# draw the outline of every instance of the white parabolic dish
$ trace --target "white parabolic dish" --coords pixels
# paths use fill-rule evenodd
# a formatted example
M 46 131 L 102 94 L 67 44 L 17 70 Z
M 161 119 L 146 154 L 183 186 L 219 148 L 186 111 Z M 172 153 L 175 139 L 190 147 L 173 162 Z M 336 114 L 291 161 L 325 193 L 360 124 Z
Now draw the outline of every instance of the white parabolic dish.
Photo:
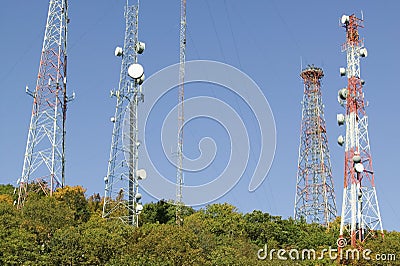
M 128 74 L 131 78 L 136 79 L 137 79 L 141 78 L 144 72 L 142 65 L 138 64 L 133 64 L 128 67 Z

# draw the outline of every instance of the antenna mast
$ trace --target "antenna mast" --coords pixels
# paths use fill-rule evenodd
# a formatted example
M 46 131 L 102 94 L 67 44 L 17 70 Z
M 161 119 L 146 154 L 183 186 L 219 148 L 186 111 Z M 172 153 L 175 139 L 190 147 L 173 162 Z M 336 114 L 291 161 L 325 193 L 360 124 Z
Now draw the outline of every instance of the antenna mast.
M 111 91 L 111 96 L 115 96 L 117 100 L 115 114 L 111 119 L 114 124 L 112 136 L 112 140 L 107 175 L 104 179 L 105 183 L 105 195 L 102 214 L 102 218 L 118 218 L 130 225 L 139 226 L 139 215 L 144 207 L 140 202 L 142 196 L 139 192 L 139 185 L 138 181 L 147 178 L 144 169 L 138 170 L 139 149 L 138 130 L 138 103 L 144 99 L 141 85 L 144 79 L 143 67 L 138 64 L 138 54 L 141 54 L 145 48 L 145 44 L 138 41 L 138 23 L 139 1 L 134 5 L 130 5 L 128 0 L 125 7 L 125 17 L 126 23 L 124 44 L 124 48 L 118 47 L 115 50 L 115 55 L 122 58 L 119 87 L 117 91 Z M 123 128 L 123 118 L 128 115 L 128 125 Z M 128 139 L 127 143 L 123 143 L 123 135 Z
M 357 241 L 364 242 L 369 236 L 374 235 L 378 229 L 383 237 L 382 223 L 375 186 L 375 180 L 370 149 L 368 133 L 368 118 L 365 108 L 363 86 L 365 82 L 360 77 L 360 57 L 367 57 L 367 52 L 363 40 L 359 38 L 358 28 L 363 27 L 363 20 L 358 18 L 354 14 L 350 16 L 343 15 L 341 19 L 341 24 L 346 30 L 346 41 L 342 47 L 342 51 L 346 51 L 347 57 L 347 68 L 340 68 L 340 72 L 341 76 L 347 76 L 348 80 L 348 84 L 346 88 L 339 90 L 338 97 L 339 102 L 346 110 L 346 114 L 337 114 L 337 120 L 339 125 L 346 125 L 346 137 L 339 136 L 338 141 L 339 145 L 345 144 L 345 155 L 344 186 L 342 208 L 340 231 L 340 238 L 344 237 L 345 229 L 347 229 L 353 247 L 357 246 Z
M 34 99 L 23 165 L 22 176 L 18 179 L 17 184 L 19 185 L 17 207 L 22 207 L 25 201 L 29 191 L 29 183 L 36 182 L 46 195 L 52 195 L 53 191 L 59 187 L 63 187 L 65 183 L 65 139 L 66 131 L 65 124 L 66 118 L 67 102 L 75 96 L 67 97 L 66 89 L 67 75 L 67 25 L 69 21 L 67 0 L 50 0 L 44 39 L 43 43 L 36 87 L 34 92 L 30 91 L 26 86 L 26 92 Z
M 304 89 L 301 130 L 298 165 L 294 214 L 295 219 L 299 219 L 303 218 L 310 223 L 319 223 L 326 226 L 335 218 L 337 214 L 331 165 L 328 144 L 321 91 L 321 80 L 324 74 L 322 69 L 313 66 L 309 66 L 299 74 L 303 78 L 304 84 Z
M 178 134 L 177 157 L 177 167 L 176 190 L 176 224 L 181 225 L 183 220 L 181 216 L 182 207 L 183 203 L 182 199 L 183 197 L 182 193 L 183 179 L 183 140 L 184 136 L 183 132 L 184 120 L 184 91 L 185 61 L 186 39 L 186 0 L 181 0 L 180 15 L 180 55 L 179 78 L 178 107 Z

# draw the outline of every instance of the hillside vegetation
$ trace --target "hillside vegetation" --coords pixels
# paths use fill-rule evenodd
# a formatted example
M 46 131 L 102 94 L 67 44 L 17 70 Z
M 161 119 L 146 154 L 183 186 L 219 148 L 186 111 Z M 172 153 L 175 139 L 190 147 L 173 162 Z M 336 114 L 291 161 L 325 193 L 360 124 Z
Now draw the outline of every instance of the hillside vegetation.
M 184 208 L 184 226 L 175 226 L 175 207 L 164 201 L 146 204 L 140 216 L 140 227 L 136 228 L 125 224 L 118 220 L 108 220 L 101 218 L 102 200 L 98 193 L 87 198 L 82 187 L 67 187 L 57 190 L 50 198 L 41 193 L 30 193 L 22 210 L 17 210 L 13 203 L 15 199 L 14 187 L 10 185 L 0 185 L 0 265 L 336 265 L 340 262 L 345 265 L 400 265 L 400 234 L 396 232 L 385 232 L 384 241 L 381 237 L 371 238 L 362 248 L 371 250 L 370 259 L 332 259 L 326 254 L 321 255 L 324 249 L 337 248 L 338 231 L 340 220 L 336 220 L 327 228 L 319 225 L 286 219 L 259 211 L 243 214 L 230 204 L 213 204 L 197 211 L 188 207 Z M 398 259 L 384 262 L 376 260 L 375 254 L 396 254 Z M 316 258 L 302 258 L 301 253 L 304 249 L 316 251 Z M 292 248 L 301 252 L 299 258 L 291 259 L 288 254 Z M 264 249 L 267 243 L 267 252 L 259 249 Z M 286 259 L 279 259 L 278 253 Z

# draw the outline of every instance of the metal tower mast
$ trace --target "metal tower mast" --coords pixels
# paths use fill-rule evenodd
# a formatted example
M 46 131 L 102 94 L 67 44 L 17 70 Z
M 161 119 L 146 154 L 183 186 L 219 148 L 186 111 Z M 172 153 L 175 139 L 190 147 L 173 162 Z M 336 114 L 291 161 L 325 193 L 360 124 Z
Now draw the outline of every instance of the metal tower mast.
M 182 200 L 183 196 L 182 194 L 183 178 L 183 140 L 184 136 L 183 132 L 184 120 L 184 87 L 185 65 L 186 36 L 186 0 L 181 0 L 180 15 L 180 55 L 179 78 L 178 107 L 178 134 L 177 157 L 177 167 L 176 190 L 176 223 L 181 226 L 182 220 L 181 214 L 183 202 Z
M 358 18 L 354 15 L 348 16 L 344 15 L 341 19 L 341 24 L 346 30 L 346 41 L 342 47 L 342 51 L 346 51 L 347 57 L 347 68 L 340 68 L 341 77 L 347 74 L 348 82 L 347 88 L 339 90 L 338 100 L 346 110 L 346 114 L 337 114 L 338 125 L 346 124 L 346 137 L 339 136 L 338 143 L 345 146 L 344 186 L 342 208 L 340 232 L 340 237 L 343 238 L 346 230 L 349 234 L 351 239 L 351 245 L 356 246 L 357 240 L 362 242 L 375 233 L 375 230 L 380 230 L 383 237 L 382 225 L 375 185 L 374 172 L 372 166 L 372 161 L 368 133 L 368 118 L 365 108 L 363 88 L 364 82 L 360 77 L 360 57 L 367 57 L 367 52 L 363 40 L 359 38 L 358 28 L 363 27 L 363 20 Z
M 107 175 L 104 179 L 105 183 L 105 195 L 102 214 L 102 218 L 118 218 L 131 225 L 138 226 L 139 215 L 143 207 L 140 202 L 141 196 L 139 192 L 139 180 L 146 178 L 146 174 L 144 170 L 138 170 L 138 151 L 139 147 L 138 132 L 138 103 L 144 99 L 141 86 L 144 80 L 143 67 L 137 63 L 138 59 L 138 55 L 144 51 L 145 44 L 138 41 L 138 23 L 139 1 L 134 5 L 129 5 L 129 1 L 127 0 L 124 13 L 126 22 L 125 36 L 123 48 L 119 47 L 115 48 L 115 55 L 122 57 L 119 86 L 118 90 L 111 92 L 111 96 L 115 96 L 117 100 L 115 114 L 110 121 L 114 123 L 111 146 Z M 128 126 L 123 127 L 123 120 L 127 114 L 129 121 Z M 127 143 L 123 143 L 123 135 L 128 139 Z
M 337 213 L 332 174 L 324 114 L 321 92 L 321 80 L 324 74 L 322 69 L 313 66 L 309 66 L 299 74 L 303 78 L 304 84 L 304 94 L 302 104 L 302 118 L 297 177 L 294 215 L 295 219 L 299 219 L 304 218 L 307 222 L 327 225 L 335 218 Z
M 67 39 L 68 9 L 67 0 L 50 0 L 44 39 L 43 43 L 36 87 L 33 92 L 26 88 L 26 92 L 33 97 L 33 105 L 22 172 L 22 176 L 16 181 L 19 185 L 17 206 L 21 208 L 28 194 L 29 183 L 35 182 L 38 183 L 44 192 L 51 195 L 56 188 L 65 186 L 65 140 L 66 130 L 65 126 L 66 118 L 67 102 L 74 97 L 68 98 L 66 93 L 67 71 Z

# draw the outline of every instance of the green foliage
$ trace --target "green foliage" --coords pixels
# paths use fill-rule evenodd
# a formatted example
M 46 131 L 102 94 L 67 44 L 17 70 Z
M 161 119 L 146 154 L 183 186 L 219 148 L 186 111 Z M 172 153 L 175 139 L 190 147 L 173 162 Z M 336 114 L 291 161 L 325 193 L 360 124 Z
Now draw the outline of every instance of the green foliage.
M 242 214 L 238 213 L 237 208 L 231 205 L 226 203 L 222 204 L 218 204 L 208 205 L 204 213 L 205 222 L 210 228 L 212 233 L 219 235 L 225 235 L 235 237 L 243 235 L 243 224 L 244 220 L 242 218 Z
M 164 200 L 161 200 L 153 204 L 152 202 L 144 205 L 143 211 L 140 217 L 140 224 L 147 224 L 151 223 L 160 224 L 175 224 L 176 207 L 172 202 L 168 202 Z M 182 216 L 184 220 L 189 216 L 195 212 L 192 207 L 182 206 Z
M 123 224 L 118 221 L 108 221 L 93 215 L 89 221 L 76 227 L 72 226 L 56 232 L 54 236 L 46 247 L 50 255 L 49 258 L 50 265 L 105 265 L 111 259 L 115 257 L 121 256 L 127 244 L 128 237 L 125 236 L 133 233 L 133 228 Z
M 89 203 L 85 197 L 84 192 L 85 194 L 85 189 L 80 186 L 71 187 L 67 186 L 66 187 L 57 189 L 55 193 L 54 192 L 54 197 L 59 201 L 65 204 L 69 209 L 73 211 L 75 221 L 84 222 L 88 221 L 90 217 Z
M 34 234 L 38 245 L 41 245 L 48 242 L 52 237 L 56 231 L 70 225 L 74 225 L 74 216 L 73 211 L 62 204 L 53 197 L 42 197 L 35 200 L 26 201 L 21 213 L 23 219 L 20 225 L 23 228 Z
M 88 205 L 90 212 L 95 213 L 100 213 L 102 210 L 102 201 L 101 197 L 99 193 L 95 193 L 89 197 L 88 200 Z
M 161 224 L 167 224 L 167 223 L 171 224 L 175 223 L 175 206 L 171 203 L 169 203 L 163 200 L 157 201 L 159 202 L 145 204 L 142 213 L 140 217 L 140 220 L 141 224 L 148 224 L 152 223 Z
M 1 184 L 0 185 L 0 202 L 5 201 L 9 203 L 12 203 L 18 199 L 18 193 L 14 193 L 16 192 L 16 189 L 10 184 L 5 185 Z
M 5 185 L 1 184 L 0 185 L 0 195 L 8 195 L 12 196 L 14 193 L 14 187 L 10 184 Z
M 65 187 L 54 192 L 52 197 L 45 196 L 44 190 L 31 191 L 22 209 L 18 210 L 13 204 L 13 187 L 2 185 L 0 189 L 0 265 L 151 265 L 206 265 L 335 265 L 339 262 L 326 257 L 322 260 L 279 260 L 275 252 L 273 260 L 259 260 L 256 253 L 267 244 L 268 250 L 315 249 L 318 257 L 324 248 L 336 248 L 336 240 L 339 233 L 340 219 L 336 219 L 327 228 L 317 224 L 308 224 L 303 221 L 297 221 L 257 211 L 243 215 L 233 206 L 226 203 L 209 205 L 204 209 L 196 211 L 188 207 L 182 208 L 184 222 L 182 226 L 175 225 L 175 206 L 167 201 L 145 204 L 140 219 L 140 228 L 132 227 L 118 220 L 108 220 L 101 218 L 102 200 L 99 194 L 94 194 L 86 199 L 83 187 Z M 386 264 L 375 259 L 375 254 L 395 254 L 400 257 L 400 232 L 385 232 L 385 239 L 378 237 L 372 238 L 364 244 L 363 248 L 372 250 L 371 260 L 342 260 L 342 265 L 398 265 L 399 258 Z

